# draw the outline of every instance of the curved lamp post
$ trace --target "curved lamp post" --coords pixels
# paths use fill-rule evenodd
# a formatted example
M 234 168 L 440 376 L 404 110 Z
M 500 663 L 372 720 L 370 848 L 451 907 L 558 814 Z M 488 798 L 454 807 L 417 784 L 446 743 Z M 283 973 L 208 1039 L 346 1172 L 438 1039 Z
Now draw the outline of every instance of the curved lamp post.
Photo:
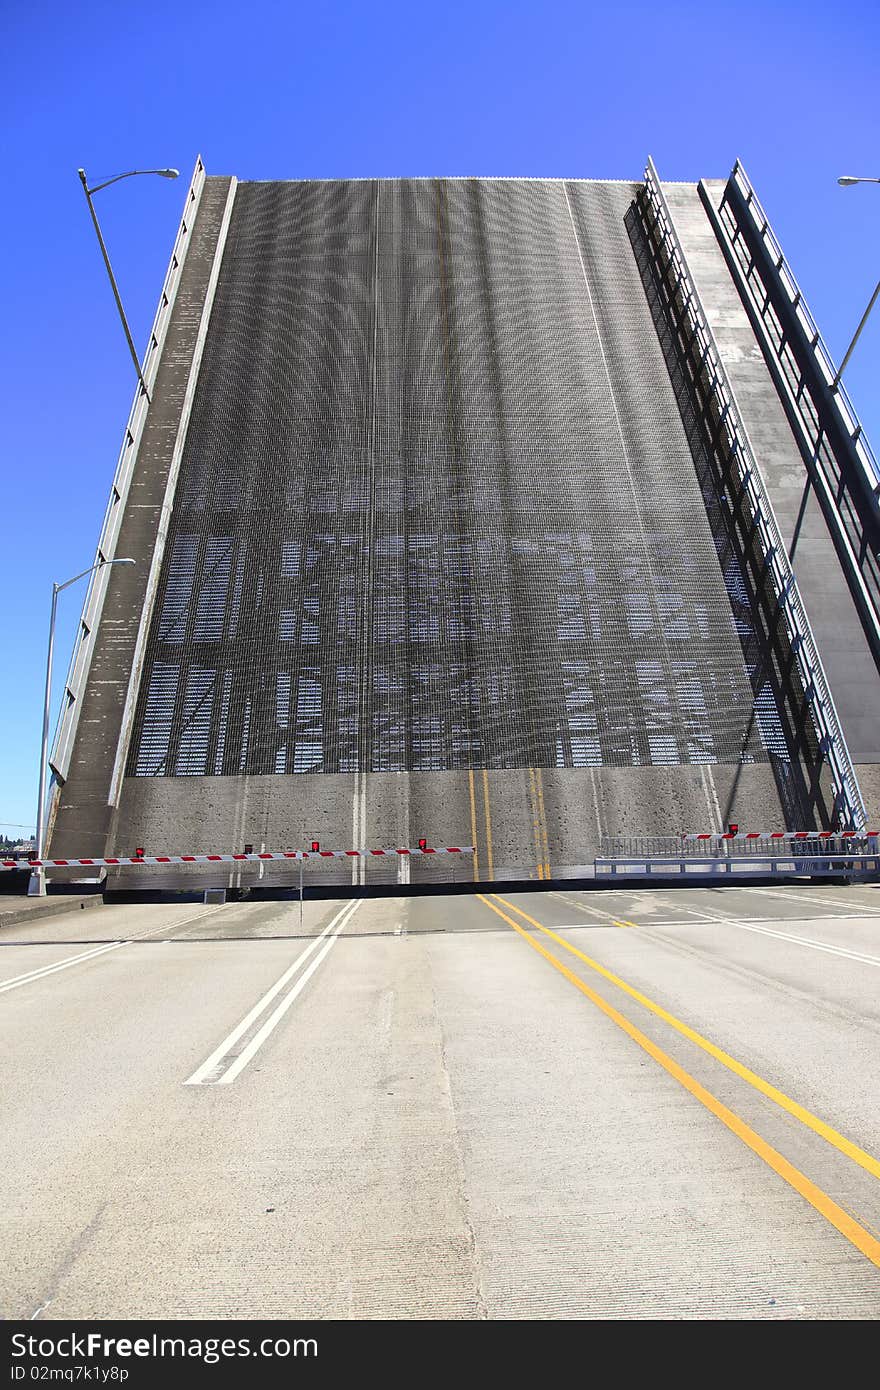
M 832 389 L 836 389 L 839 384 L 841 377 L 871 312 L 880 294 L 880 281 L 876 287 L 837 372 L 831 384 Z M 863 183 L 875 183 L 880 184 L 880 177 L 840 176 L 837 181 L 839 185 L 847 187 Z
M 109 258 L 92 199 L 94 194 L 123 179 L 143 175 L 157 175 L 164 178 L 178 178 L 179 171 L 172 168 L 128 171 L 117 175 L 90 188 L 84 168 L 79 168 L 78 173 L 87 201 L 95 230 L 124 330 L 128 346 L 142 390 L 149 401 L 150 397 L 142 372 Z
M 135 559 L 121 558 L 101 561 L 61 584 L 53 583 L 48 645 L 40 767 L 35 849 L 37 859 L 43 859 L 45 850 L 46 788 L 48 757 L 48 746 L 54 637 L 58 595 L 65 589 L 85 577 L 106 566 L 118 564 L 136 564 Z M 41 867 L 32 872 L 27 893 L 32 896 L 41 896 L 45 894 L 45 874 Z

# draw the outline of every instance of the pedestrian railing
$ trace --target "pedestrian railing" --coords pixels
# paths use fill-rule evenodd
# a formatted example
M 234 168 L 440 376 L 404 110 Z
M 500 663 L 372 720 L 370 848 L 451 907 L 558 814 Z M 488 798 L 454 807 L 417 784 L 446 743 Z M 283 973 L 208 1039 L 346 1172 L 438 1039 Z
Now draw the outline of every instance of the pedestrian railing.
M 785 625 L 787 641 L 817 737 L 820 757 L 827 762 L 833 776 L 834 814 L 839 825 L 865 827 L 866 815 L 857 776 L 785 546 L 729 379 L 693 279 L 654 164 L 649 159 L 644 188 L 637 204 L 665 309 L 676 332 L 679 349 L 684 359 L 710 444 L 723 469 L 725 485 L 756 546 L 779 613 Z
M 631 879 L 710 877 L 729 880 L 735 878 L 810 876 L 853 879 L 880 878 L 880 853 L 807 854 L 792 852 L 791 847 L 781 850 L 765 849 L 764 853 L 698 854 L 626 856 L 610 858 L 599 856 L 594 860 L 594 875 L 597 881 L 604 878 Z

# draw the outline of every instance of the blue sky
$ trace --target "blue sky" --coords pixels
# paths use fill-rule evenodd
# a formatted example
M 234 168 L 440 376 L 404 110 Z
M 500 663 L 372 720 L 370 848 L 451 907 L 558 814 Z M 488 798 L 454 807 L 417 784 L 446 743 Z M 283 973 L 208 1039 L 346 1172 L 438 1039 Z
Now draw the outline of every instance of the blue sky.
M 75 170 L 84 165 L 93 182 L 129 168 L 174 165 L 185 178 L 129 180 L 99 196 L 100 215 L 137 345 L 146 341 L 194 158 L 201 151 L 209 172 L 256 178 L 469 174 L 639 178 L 648 152 L 669 181 L 726 176 L 738 155 L 750 173 L 832 352 L 840 358 L 880 274 L 880 185 L 840 189 L 839 173 L 880 175 L 880 121 L 877 98 L 880 9 L 861 0 L 638 4 L 494 3 L 265 3 L 67 3 L 6 0 L 0 31 L 7 57 L 2 128 L 4 213 L 0 229 L 5 275 L 2 362 L 0 580 L 7 625 L 0 679 L 0 820 L 33 826 L 50 587 L 91 564 L 133 390 L 133 374 Z M 880 308 L 856 350 L 846 380 L 869 434 L 880 451 Z M 83 596 L 71 589 L 61 597 L 53 720 Z

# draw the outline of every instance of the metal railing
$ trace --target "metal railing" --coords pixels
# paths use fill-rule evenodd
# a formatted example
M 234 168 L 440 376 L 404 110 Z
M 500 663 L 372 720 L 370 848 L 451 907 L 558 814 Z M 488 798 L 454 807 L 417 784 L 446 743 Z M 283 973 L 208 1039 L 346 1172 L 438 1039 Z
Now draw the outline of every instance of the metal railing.
M 62 780 L 66 779 L 79 714 L 80 698 L 87 679 L 96 636 L 111 571 L 109 566 L 103 565 L 93 575 L 86 592 L 50 757 L 50 767 Z M 150 390 L 154 383 L 205 180 L 205 169 L 199 157 L 196 163 L 143 362 L 142 375 Z M 112 484 L 96 553 L 96 563 L 113 557 L 130 484 L 149 408 L 149 401 L 142 385 L 138 382 Z
M 834 855 L 850 856 L 860 854 L 878 855 L 880 848 L 877 835 L 843 833 L 835 834 L 817 833 L 803 837 L 741 834 L 735 835 L 714 834 L 705 838 L 681 835 L 653 836 L 626 835 L 604 836 L 600 839 L 599 860 L 637 860 L 670 857 L 676 859 L 698 860 L 729 858 L 741 859 L 774 857 L 778 859 L 827 858 Z
M 735 878 L 799 877 L 880 878 L 880 853 L 863 853 L 802 855 L 791 851 L 765 848 L 764 853 L 688 855 L 637 855 L 609 858 L 598 856 L 594 862 L 594 877 L 598 880 L 604 878 L 631 878 L 635 879 L 705 877 L 728 879 Z
M 796 311 L 829 386 L 835 381 L 837 371 L 832 358 L 751 183 L 741 163 L 737 160 L 731 175 L 741 190 L 757 227 L 771 254 L 782 282 Z M 862 428 L 861 422 L 843 383 L 839 381 L 834 389 L 841 415 L 856 448 L 872 491 L 880 499 L 880 465 Z
M 648 159 L 641 214 L 657 272 L 666 291 L 667 309 L 675 320 L 679 340 L 695 389 L 709 404 L 714 427 L 713 447 L 723 455 L 731 481 L 745 503 L 776 603 L 783 618 L 795 664 L 816 732 L 821 756 L 827 761 L 833 777 L 834 813 L 837 825 L 864 829 L 867 819 L 858 781 L 787 552 L 774 515 L 738 405 L 681 246 L 653 161 Z
M 737 160 L 717 209 L 706 183 L 699 184 L 700 197 L 762 349 L 822 511 L 876 664 L 880 667 L 880 469 L 855 410 L 798 285 L 744 169 Z

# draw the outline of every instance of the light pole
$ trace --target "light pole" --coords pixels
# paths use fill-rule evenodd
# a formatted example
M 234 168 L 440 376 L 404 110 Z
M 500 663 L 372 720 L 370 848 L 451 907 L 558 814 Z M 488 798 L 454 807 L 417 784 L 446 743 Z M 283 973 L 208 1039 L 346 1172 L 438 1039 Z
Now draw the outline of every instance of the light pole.
M 86 198 L 125 334 L 128 346 L 142 390 L 150 402 L 150 395 L 144 379 L 106 247 L 92 199 L 94 194 L 123 179 L 141 175 L 154 174 L 164 178 L 177 178 L 180 171 L 170 168 L 165 169 L 135 170 L 117 175 L 91 188 L 88 185 L 85 169 L 79 168 L 78 173 Z
M 61 584 L 53 583 L 48 646 L 41 751 L 35 849 L 37 860 L 43 860 L 45 848 L 45 810 L 52 672 L 55 625 L 58 595 L 65 589 L 84 577 L 91 574 L 107 565 L 136 563 L 134 559 L 121 558 L 109 560 L 101 560 L 94 565 Z M 45 876 L 43 868 L 36 868 L 31 875 L 28 890 L 30 896 L 45 896 Z
M 876 287 L 848 348 L 831 384 L 833 390 L 836 390 L 840 382 L 842 375 L 864 327 L 880 293 L 880 281 Z M 880 177 L 840 176 L 837 181 L 839 185 L 847 187 L 863 183 L 875 183 L 880 184 Z

